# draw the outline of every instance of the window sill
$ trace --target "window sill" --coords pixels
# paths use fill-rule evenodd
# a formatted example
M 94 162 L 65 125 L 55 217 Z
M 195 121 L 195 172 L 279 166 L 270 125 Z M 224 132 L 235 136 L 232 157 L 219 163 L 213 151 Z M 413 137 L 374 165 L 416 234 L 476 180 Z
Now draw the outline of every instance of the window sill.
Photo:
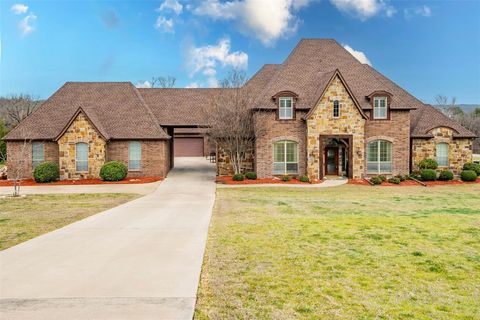
M 128 172 L 140 172 L 143 170 L 139 169 L 128 169 Z

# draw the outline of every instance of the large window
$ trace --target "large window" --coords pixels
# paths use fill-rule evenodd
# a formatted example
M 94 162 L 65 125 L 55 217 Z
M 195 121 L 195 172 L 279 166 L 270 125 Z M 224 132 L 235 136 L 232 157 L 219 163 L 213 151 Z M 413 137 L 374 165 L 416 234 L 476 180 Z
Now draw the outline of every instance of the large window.
M 289 97 L 283 97 L 279 98 L 279 119 L 293 119 L 293 98 Z
M 141 166 L 141 143 L 136 141 L 132 141 L 130 142 L 129 143 L 129 154 L 128 169 L 132 171 L 140 170 Z
M 35 169 L 37 165 L 38 165 L 44 162 L 44 144 L 40 142 L 33 142 L 32 145 L 32 165 L 33 169 Z
M 387 119 L 387 98 L 385 97 L 374 97 L 374 114 L 373 118 L 376 119 Z
M 274 143 L 274 174 L 294 174 L 298 173 L 298 144 L 293 141 L 284 140 Z
M 340 105 L 338 100 L 335 100 L 333 103 L 333 116 L 334 118 L 338 118 L 340 115 Z
M 367 169 L 368 173 L 373 173 L 377 174 L 384 173 L 392 173 L 392 143 L 388 141 L 382 140 L 377 140 L 369 143 L 367 153 Z
M 448 156 L 449 152 L 449 148 L 447 143 L 440 143 L 436 145 L 436 159 L 437 161 L 439 166 L 443 166 L 445 167 L 449 165 Z
M 76 153 L 75 157 L 76 161 L 76 171 L 88 171 L 88 159 L 89 147 L 87 143 L 77 143 L 76 146 Z

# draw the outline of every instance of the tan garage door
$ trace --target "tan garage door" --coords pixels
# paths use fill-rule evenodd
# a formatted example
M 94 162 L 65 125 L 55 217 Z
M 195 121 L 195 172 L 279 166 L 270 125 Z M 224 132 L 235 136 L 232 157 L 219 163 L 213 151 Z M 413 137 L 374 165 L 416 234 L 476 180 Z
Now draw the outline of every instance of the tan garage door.
M 175 157 L 202 157 L 204 154 L 204 145 L 203 138 L 176 137 L 174 139 L 174 153 Z

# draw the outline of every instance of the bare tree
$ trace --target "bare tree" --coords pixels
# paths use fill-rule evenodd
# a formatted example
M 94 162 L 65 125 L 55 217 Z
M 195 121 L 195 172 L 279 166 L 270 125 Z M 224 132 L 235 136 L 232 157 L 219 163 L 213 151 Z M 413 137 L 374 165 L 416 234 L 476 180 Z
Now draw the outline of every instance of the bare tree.
M 12 128 L 19 124 L 22 120 L 32 113 L 35 109 L 41 102 L 37 100 L 31 96 L 27 94 L 20 94 L 18 95 L 11 95 L 4 99 L 0 99 L 0 111 L 4 114 L 6 125 L 10 128 Z
M 6 161 L 6 144 L 3 138 L 6 135 L 8 131 L 4 123 L 3 119 L 0 118 L 0 164 Z
M 245 73 L 234 70 L 228 76 L 228 77 L 220 82 L 221 89 L 213 98 L 212 103 L 204 108 L 205 116 L 209 123 L 208 135 L 230 159 L 235 174 L 241 173 L 244 162 L 249 154 L 252 152 L 256 135 L 260 135 L 261 126 L 255 126 L 255 117 L 251 105 L 251 96 L 244 85 L 246 82 L 246 77 Z
M 446 96 L 442 95 L 437 95 L 435 98 L 435 102 L 437 107 L 447 116 L 451 118 L 453 118 L 459 113 L 463 113 L 462 109 L 456 106 L 456 99 L 457 98 L 453 97 L 449 100 L 450 99 Z
M 151 81 L 151 85 L 152 87 L 163 88 L 172 88 L 175 86 L 176 82 L 176 78 L 172 76 L 167 76 L 165 77 L 161 76 L 159 77 L 152 77 Z
M 24 140 L 22 144 L 19 148 L 18 152 L 13 152 L 11 153 L 7 163 L 8 167 L 8 174 L 9 178 L 12 178 L 14 190 L 13 191 L 13 196 L 16 197 L 20 196 L 20 192 L 21 180 L 24 176 L 25 171 L 28 163 L 28 152 L 30 144 L 30 141 Z M 16 164 L 12 167 L 10 164 L 12 163 Z

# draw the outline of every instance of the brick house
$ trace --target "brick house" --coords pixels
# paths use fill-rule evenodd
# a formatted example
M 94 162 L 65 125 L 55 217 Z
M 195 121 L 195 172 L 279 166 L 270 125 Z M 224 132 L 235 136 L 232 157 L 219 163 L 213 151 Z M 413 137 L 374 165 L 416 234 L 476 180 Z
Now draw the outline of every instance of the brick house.
M 370 66 L 359 62 L 333 39 L 303 39 L 282 64 L 269 64 L 260 69 L 244 86 L 251 98 L 256 124 L 263 127 L 265 133 L 256 138 L 244 170 L 255 170 L 260 178 L 278 175 L 308 175 L 310 179 L 321 179 L 330 175 L 357 178 L 381 174 L 389 175 L 406 174 L 418 168 L 418 163 L 425 158 L 436 158 L 441 167 L 458 173 L 465 162 L 472 161 L 472 143 L 475 135 L 431 106 L 421 102 Z M 98 177 L 100 168 L 106 161 L 117 160 L 125 162 L 129 169 L 129 176 L 165 176 L 173 166 L 175 156 L 202 156 L 210 153 L 212 147 L 207 137 L 208 118 L 201 108 L 226 89 L 138 89 L 128 82 L 97 82 L 93 83 L 67 83 L 42 104 L 38 109 L 5 137 L 10 167 L 25 165 L 25 178 L 30 177 L 34 166 L 44 161 L 53 161 L 59 164 L 62 179 L 74 179 Z M 217 174 L 226 174 L 231 172 L 227 157 L 217 150 Z M 26 145 L 28 161 L 18 161 L 20 149 Z

